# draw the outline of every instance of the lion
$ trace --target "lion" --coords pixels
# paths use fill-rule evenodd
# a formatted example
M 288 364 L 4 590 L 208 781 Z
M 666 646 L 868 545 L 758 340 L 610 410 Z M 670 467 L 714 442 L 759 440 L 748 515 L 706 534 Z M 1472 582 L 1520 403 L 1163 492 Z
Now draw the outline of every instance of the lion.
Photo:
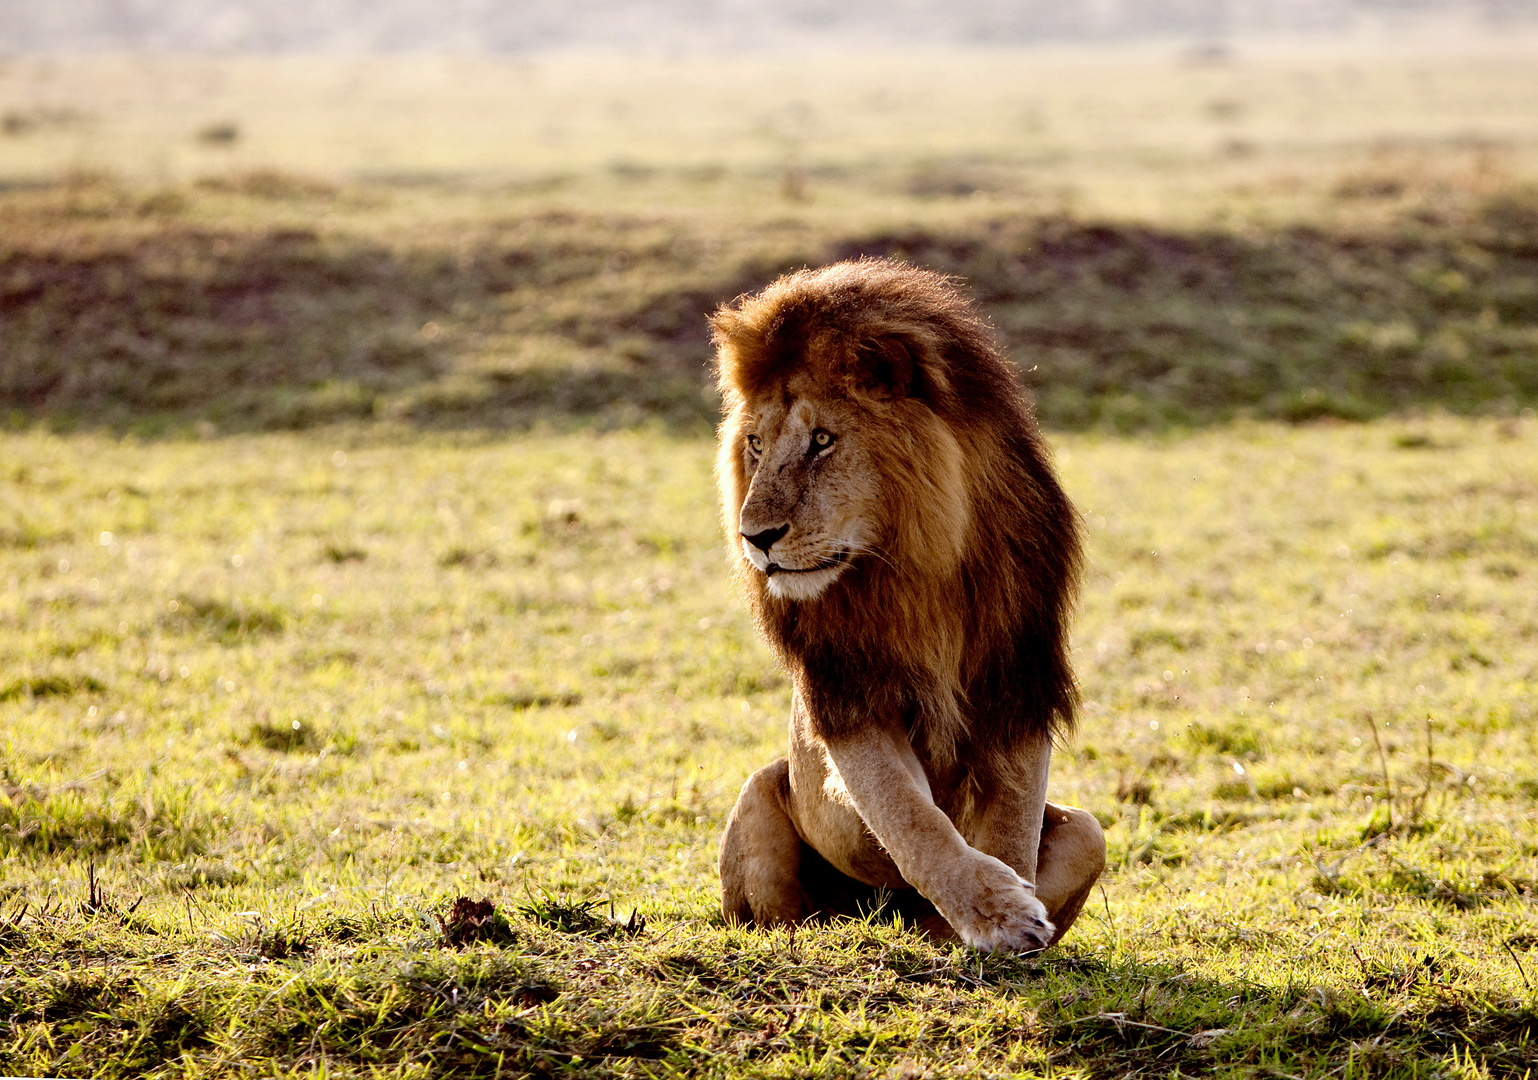
M 1066 629 L 1082 563 L 1079 518 L 1055 477 L 1029 401 L 979 313 L 946 277 L 889 260 L 865 259 L 792 273 L 711 316 L 724 409 L 717 464 L 722 518 L 735 575 L 761 630 L 794 681 L 788 753 L 749 777 L 725 826 L 719 857 L 723 915 L 729 923 L 769 927 L 866 910 L 880 894 L 929 934 L 983 951 L 1035 951 L 1056 942 L 1070 928 L 1105 864 L 1104 833 L 1093 814 L 1045 801 L 1053 740 L 1072 730 L 1078 700 Z

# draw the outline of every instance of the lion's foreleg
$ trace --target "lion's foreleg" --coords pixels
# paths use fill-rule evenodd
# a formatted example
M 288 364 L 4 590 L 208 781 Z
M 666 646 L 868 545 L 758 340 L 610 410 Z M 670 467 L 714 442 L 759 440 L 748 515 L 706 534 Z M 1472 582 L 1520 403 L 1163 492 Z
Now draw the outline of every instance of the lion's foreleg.
M 1044 739 L 1040 744 L 1027 747 L 1009 764 L 1007 780 L 992 784 L 989 797 L 980 804 L 964 831 L 972 845 L 1012 866 L 1022 877 L 1035 883 L 1035 893 L 1056 929 L 1052 941 L 1059 940 L 1076 918 L 1105 864 L 1104 832 L 1096 819 L 1084 810 L 1051 804 L 1045 799 L 1052 745 Z
M 1051 743 L 1044 738 L 1040 743 L 1026 746 L 990 769 L 991 780 L 981 785 L 982 791 L 972 812 L 962 826 L 962 832 L 973 846 L 1002 860 L 1027 880 L 1037 885 L 1038 897 L 1045 904 L 1037 877 L 1041 831 L 1051 757 Z
M 923 769 L 907 739 L 901 732 L 870 728 L 826 742 L 827 755 L 862 820 L 898 867 L 903 878 L 932 902 L 965 943 L 982 951 L 1028 951 L 1046 947 L 1055 932 L 1030 883 L 1006 863 L 969 845 L 932 799 Z
M 719 860 L 723 914 L 728 922 L 766 927 L 801 922 L 811 914 L 811 906 L 799 879 L 802 843 L 788 813 L 789 775 L 787 759 L 781 758 L 748 777 L 729 818 L 721 842 Z

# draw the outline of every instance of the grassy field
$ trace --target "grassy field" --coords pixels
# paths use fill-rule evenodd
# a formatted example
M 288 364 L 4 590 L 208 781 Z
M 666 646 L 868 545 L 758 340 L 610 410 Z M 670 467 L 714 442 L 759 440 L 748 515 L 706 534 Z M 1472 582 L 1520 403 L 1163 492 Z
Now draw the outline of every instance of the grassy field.
M 373 188 L 330 189 L 265 172 L 148 194 L 94 178 L 0 197 L 0 409 L 65 427 L 83 424 L 148 435 L 195 428 L 246 431 L 372 419 L 436 428 L 503 429 L 545 421 L 624 427 L 653 416 L 681 432 L 707 431 L 716 417 L 705 317 L 718 304 L 791 268 L 862 254 L 893 256 L 963 276 L 1036 391 L 1041 419 L 1055 428 L 1129 430 L 1247 418 L 1365 418 L 1419 405 L 1511 416 L 1538 403 L 1538 188 L 1421 190 L 1387 218 L 1257 229 L 1176 227 L 960 204 L 913 210 L 906 222 L 832 214 L 785 215 L 772 205 L 744 215 L 674 208 L 626 215 L 588 208 L 526 207 L 436 191 L 407 199 Z
M 1487 182 L 1538 170 L 1538 32 L 1518 24 L 1497 36 L 1390 37 L 1375 49 L 1356 42 L 1287 46 L 1242 40 L 1229 52 L 1193 52 L 1174 45 L 849 55 L 435 57 L 322 58 L 13 57 L 0 66 L 0 175 L 13 182 L 48 181 L 65 171 L 109 171 L 138 184 L 169 186 L 256 168 L 408 188 L 438 181 L 542 203 L 550 197 L 625 211 L 671 206 L 733 208 L 770 200 L 863 215 L 909 211 L 913 201 L 947 199 L 1199 223 L 1221 213 L 1284 215 L 1316 210 L 1335 182 L 1406 170 L 1439 181 L 1466 171 L 1473 155 Z
M 1538 1059 L 1538 814 L 1538 421 L 1538 65 L 1516 37 L 1470 51 L 922 55 L 820 61 L 8 60 L 0 70 L 0 1026 L 0 1073 L 70 1076 L 929 1076 L 1527 1076 Z M 713 504 L 706 312 L 788 268 L 861 253 L 894 255 L 964 276 L 1035 390 L 1066 483 L 1087 521 L 1092 565 L 1073 640 L 1086 701 L 1080 733 L 1059 751 L 1053 793 L 1100 816 L 1112 849 L 1102 892 L 1061 947 L 1039 958 L 985 958 L 928 945 L 884 916 L 770 935 L 725 928 L 715 911 L 715 840 L 743 778 L 782 750 L 790 691 L 730 593 Z
M 1059 754 L 1054 793 L 1101 816 L 1112 850 L 1103 893 L 1062 948 L 1042 959 L 985 959 L 928 945 L 879 917 L 786 935 L 724 929 L 715 912 L 714 843 L 741 779 L 782 747 L 789 691 L 726 589 L 712 506 L 709 441 L 652 431 L 396 439 L 367 428 L 148 443 L 96 435 L 9 434 L 0 445 L 0 724 L 3 746 L 0 1068 L 65 1075 L 355 1073 L 825 1075 L 1050 1069 L 1055 1074 L 1522 1075 L 1533 1063 L 1538 766 L 1534 765 L 1538 424 L 1431 419 L 1332 427 L 1246 426 L 1162 441 L 1059 437 L 1059 464 L 1090 525 L 1092 569 L 1074 644 L 1088 702 L 1080 735 Z M 485 940 L 444 947 L 449 900 L 460 895 L 498 906 Z
M 1369 53 L 1322 49 L 1193 56 L 1170 48 L 731 60 L 611 60 L 15 59 L 0 67 L 0 410 L 147 434 L 205 426 L 248 431 L 378 418 L 420 426 L 505 429 L 553 419 L 621 428 L 653 416 L 684 433 L 713 423 L 704 314 L 789 268 L 860 254 L 894 255 L 965 277 L 1038 394 L 1040 417 L 1054 428 L 1130 430 L 1250 418 L 1367 418 L 1418 405 L 1512 416 L 1538 399 L 1538 41 L 1516 34 L 1455 49 Z

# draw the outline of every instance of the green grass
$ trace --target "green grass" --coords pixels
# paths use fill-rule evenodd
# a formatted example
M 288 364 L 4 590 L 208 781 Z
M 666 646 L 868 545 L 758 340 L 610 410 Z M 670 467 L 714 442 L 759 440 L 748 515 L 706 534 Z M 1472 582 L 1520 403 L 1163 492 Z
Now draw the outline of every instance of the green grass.
M 131 432 L 277 430 L 374 419 L 437 429 L 626 428 L 654 419 L 687 436 L 714 423 L 705 314 L 788 269 L 860 254 L 891 255 L 964 276 L 1035 388 L 1043 421 L 1058 429 L 1127 431 L 1256 419 L 1369 418 L 1417 406 L 1510 416 L 1538 404 L 1538 73 L 1529 35 L 1396 53 L 1242 45 L 1230 62 L 1193 64 L 1166 47 L 748 59 L 329 60 L 318 58 L 19 58 L 0 66 L 0 112 L 17 120 L 0 133 L 0 418 Z
M 0 405 L 17 419 L 46 414 L 57 426 L 103 426 L 145 434 L 199 426 L 248 431 L 377 418 L 416 426 L 507 429 L 553 420 L 621 428 L 655 417 L 682 433 L 706 431 L 716 417 L 705 316 L 720 303 L 798 266 L 865 254 L 893 256 L 964 277 L 1037 394 L 1041 420 L 1057 428 L 1129 430 L 1252 419 L 1366 418 L 1417 405 L 1510 415 L 1538 402 L 1538 194 L 1522 188 L 1402 209 L 1385 223 L 1298 225 L 1258 232 L 1038 216 L 1029 210 L 954 213 L 918 207 L 906 223 L 800 217 L 732 222 L 712 213 L 671 210 L 644 216 L 503 206 L 457 207 L 448 196 L 414 226 L 389 224 L 389 194 L 367 189 L 280 199 L 192 190 L 176 215 L 140 218 L 130 189 L 87 180 L 0 198 Z M 319 214 L 332 225 L 299 224 Z
M 882 917 L 766 935 L 723 927 L 715 910 L 715 840 L 742 778 L 781 750 L 790 691 L 727 590 L 712 502 L 709 438 L 643 431 L 403 436 L 380 425 L 184 440 L 18 431 L 0 442 L 0 663 L 4 670 L 0 894 L 0 1070 L 57 1075 L 934 1075 L 938 1074 L 1411 1076 L 1523 1075 L 1534 1063 L 1538 834 L 1533 827 L 1538 435 L 1533 423 L 1429 416 L 1363 425 L 1234 427 L 1152 440 L 1060 435 L 1059 466 L 1090 527 L 1092 566 L 1074 640 L 1087 703 L 1081 733 L 1057 755 L 1054 796 L 1092 809 L 1108 827 L 1111 861 L 1102 892 L 1060 949 L 1039 959 L 984 958 L 932 946 Z M 448 910 L 454 897 L 489 898 L 496 913 L 468 924 Z
M 1166 51 L 998 53 L 746 61 L 13 59 L 1 67 L 0 252 L 0 1073 L 72 1076 L 931 1076 L 1527 1076 L 1538 1057 L 1534 691 L 1538 689 L 1538 167 L 1534 67 L 1521 37 L 1471 53 L 1240 52 L 1228 65 L 1182 66 Z M 1090 538 L 1091 565 L 1073 639 L 1086 702 L 1080 733 L 1057 752 L 1053 795 L 1099 814 L 1111 847 L 1104 887 L 1063 945 L 1041 958 L 984 958 L 925 943 L 885 915 L 767 935 L 726 928 L 716 914 L 715 841 L 743 778 L 782 751 L 790 690 L 730 593 L 713 508 L 706 312 L 788 268 L 862 253 L 890 254 L 964 276 L 1033 386 Z

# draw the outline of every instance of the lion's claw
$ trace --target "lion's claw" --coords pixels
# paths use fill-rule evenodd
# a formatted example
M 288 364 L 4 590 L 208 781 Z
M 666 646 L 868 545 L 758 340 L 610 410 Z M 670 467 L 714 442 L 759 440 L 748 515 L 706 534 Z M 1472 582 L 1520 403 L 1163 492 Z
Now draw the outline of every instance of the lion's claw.
M 961 876 L 966 885 L 948 890 L 951 895 L 935 901 L 941 913 L 968 946 L 982 952 L 1030 952 L 1046 948 L 1054 938 L 1055 930 L 1044 907 L 1034 895 L 1034 888 L 999 859 L 976 852 Z

